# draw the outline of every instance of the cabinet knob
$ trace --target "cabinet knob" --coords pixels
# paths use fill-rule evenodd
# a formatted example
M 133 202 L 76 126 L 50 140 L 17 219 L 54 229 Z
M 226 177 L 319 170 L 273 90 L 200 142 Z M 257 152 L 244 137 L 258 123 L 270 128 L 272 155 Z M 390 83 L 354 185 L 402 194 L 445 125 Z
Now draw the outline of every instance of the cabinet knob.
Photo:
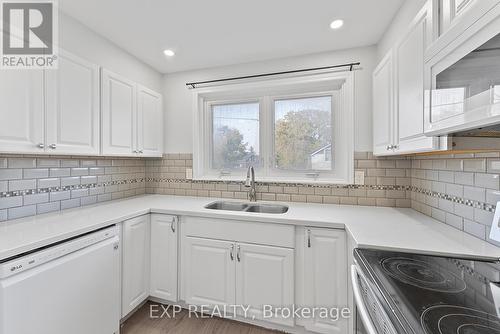
M 43 149 L 45 148 L 45 145 L 42 143 L 40 143 L 36 145 L 38 148 Z
M 138 150 L 133 150 L 133 153 L 138 153 Z
M 52 149 L 56 149 L 57 145 L 56 147 L 56 144 L 52 144 L 48 146 Z
M 143 152 L 143 150 L 139 150 L 139 153 L 142 154 Z
M 390 150 L 392 146 L 390 145 L 389 144 L 386 148 L 386 150 Z

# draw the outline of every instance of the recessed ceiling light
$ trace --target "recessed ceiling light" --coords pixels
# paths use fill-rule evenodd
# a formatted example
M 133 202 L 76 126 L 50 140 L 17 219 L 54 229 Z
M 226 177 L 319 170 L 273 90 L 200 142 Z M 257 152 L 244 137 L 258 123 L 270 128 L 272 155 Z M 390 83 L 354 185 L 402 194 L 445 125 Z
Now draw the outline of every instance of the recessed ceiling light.
M 330 28 L 333 29 L 338 29 L 342 27 L 344 23 L 344 21 L 340 19 L 339 19 L 332 21 L 330 25 Z
M 175 52 L 173 50 L 167 49 L 162 52 L 166 55 L 166 56 L 171 57 L 175 55 Z

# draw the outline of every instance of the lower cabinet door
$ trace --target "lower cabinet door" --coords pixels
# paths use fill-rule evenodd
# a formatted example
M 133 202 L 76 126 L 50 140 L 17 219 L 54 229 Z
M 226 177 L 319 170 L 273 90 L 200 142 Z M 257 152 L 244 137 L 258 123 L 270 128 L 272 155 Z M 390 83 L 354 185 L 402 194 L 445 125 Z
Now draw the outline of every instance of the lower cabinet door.
M 177 257 L 178 241 L 177 237 L 178 233 L 178 220 L 176 216 L 156 214 L 151 214 L 151 266 L 150 289 L 150 295 L 167 301 L 176 302 L 178 299 L 177 289 L 178 285 L 177 278 L 178 268 Z
M 240 243 L 236 243 L 236 305 L 250 306 L 247 317 L 285 325 L 294 326 L 294 321 L 293 314 L 287 317 L 287 311 L 275 313 L 270 311 L 269 306 L 272 306 L 274 311 L 278 308 L 288 308 L 291 312 L 294 302 L 294 249 L 259 245 Z M 240 309 L 239 315 L 244 314 Z M 272 312 L 274 316 L 269 316 Z
M 308 320 L 305 326 L 308 330 L 321 333 L 336 333 L 341 334 L 348 333 L 348 319 L 341 319 L 340 312 L 343 308 L 348 307 L 348 298 L 347 294 L 348 288 L 347 259 L 346 236 L 344 231 L 339 231 L 331 229 L 309 228 L 306 231 L 305 249 L 304 254 L 305 260 L 304 271 L 304 303 L 309 307 L 318 307 L 332 309 L 338 309 L 339 313 L 339 320 L 331 317 L 318 317 Z
M 235 305 L 235 256 L 234 252 L 235 244 L 232 242 L 209 239 L 190 237 L 183 238 L 184 245 L 183 282 L 186 303 L 193 305 L 214 306 Z
M 128 220 L 123 223 L 123 242 L 122 265 L 122 316 L 123 318 L 148 298 L 149 294 L 150 251 L 150 232 L 149 215 L 146 215 Z

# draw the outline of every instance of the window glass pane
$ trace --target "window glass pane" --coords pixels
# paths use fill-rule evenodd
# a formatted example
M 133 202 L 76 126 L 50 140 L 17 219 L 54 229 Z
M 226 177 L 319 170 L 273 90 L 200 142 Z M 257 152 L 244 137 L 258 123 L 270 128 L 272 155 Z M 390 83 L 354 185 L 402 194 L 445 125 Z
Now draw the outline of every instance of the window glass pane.
M 275 168 L 287 170 L 332 170 L 332 116 L 331 112 L 332 96 L 325 96 L 323 97 L 316 97 L 280 100 L 275 100 L 275 122 L 274 126 L 275 154 Z
M 259 103 L 241 103 L 235 104 L 216 105 L 212 106 L 213 133 L 212 138 L 212 169 L 227 170 L 245 168 L 249 165 L 256 165 L 259 160 Z

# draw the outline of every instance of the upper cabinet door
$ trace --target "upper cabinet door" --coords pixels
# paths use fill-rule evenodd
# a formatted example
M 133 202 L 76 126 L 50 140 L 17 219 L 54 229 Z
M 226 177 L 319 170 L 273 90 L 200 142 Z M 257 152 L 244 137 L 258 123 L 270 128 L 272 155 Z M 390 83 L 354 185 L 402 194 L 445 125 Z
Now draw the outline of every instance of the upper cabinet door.
M 433 32 L 432 25 L 433 19 L 431 3 L 428 3 L 419 13 L 413 21 L 407 33 L 395 49 L 396 79 L 395 86 L 396 90 L 395 94 L 396 98 L 396 136 L 397 142 L 395 145 L 396 153 L 403 153 L 431 151 L 439 148 L 439 138 L 425 137 L 424 132 L 424 59 L 425 51 L 432 41 L 433 37 Z
M 0 152 L 40 153 L 44 153 L 44 99 L 43 95 L 44 85 L 44 74 L 42 70 L 3 70 L 0 76 Z
M 138 85 L 137 90 L 137 98 L 138 102 L 137 111 L 137 150 L 141 156 L 160 157 L 162 156 L 163 138 L 162 98 L 161 94 L 155 92 L 147 88 Z
M 59 69 L 46 71 L 47 103 L 47 114 L 46 126 L 47 132 L 46 151 L 59 154 L 78 154 L 95 155 L 99 154 L 99 66 L 65 52 L 61 51 L 59 61 Z
M 393 140 L 392 136 L 393 130 L 393 121 L 394 99 L 393 93 L 394 87 L 392 51 L 387 55 L 386 55 L 379 65 L 378 65 L 373 74 L 373 143 L 374 147 L 373 150 L 375 155 L 392 154 L 392 150 Z
M 119 155 L 130 156 L 135 155 L 136 127 L 136 84 L 132 81 L 106 70 L 102 70 L 102 91 L 101 95 L 102 111 L 102 154 L 107 155 Z

